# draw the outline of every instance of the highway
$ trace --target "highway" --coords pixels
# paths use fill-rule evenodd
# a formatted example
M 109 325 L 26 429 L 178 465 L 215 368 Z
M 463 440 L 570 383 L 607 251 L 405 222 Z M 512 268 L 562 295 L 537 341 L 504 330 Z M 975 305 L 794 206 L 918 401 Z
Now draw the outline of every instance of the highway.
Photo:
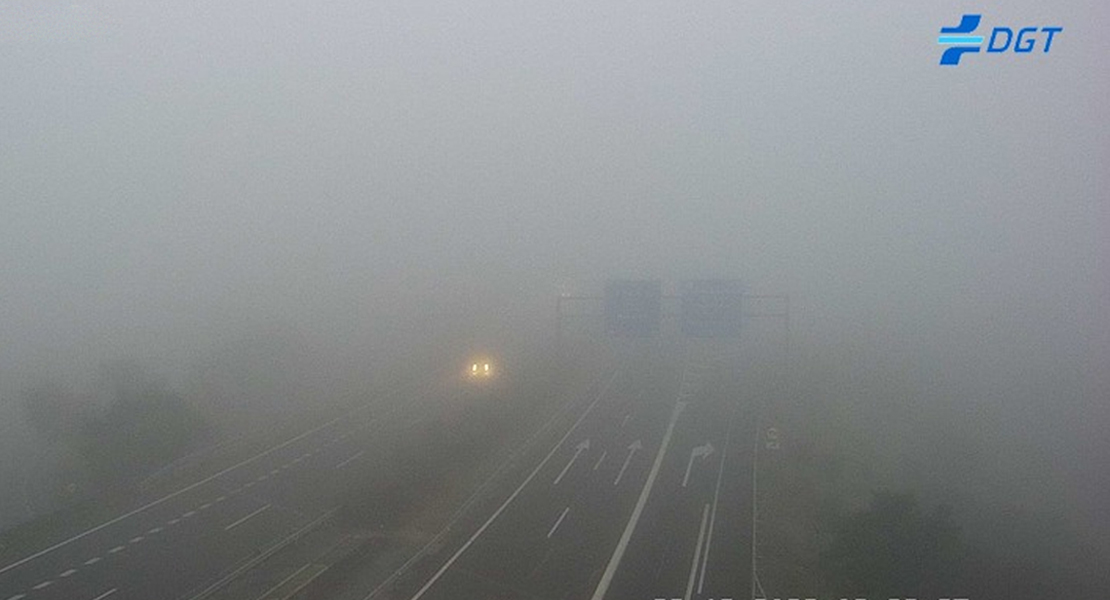
M 346 415 L 314 427 L 238 463 L 162 497 L 148 500 L 122 515 L 9 564 L 0 566 L 0 600 L 136 600 L 190 598 L 230 571 L 317 522 L 335 508 L 335 499 L 342 490 L 345 470 L 355 468 L 381 425 L 403 422 L 421 403 L 408 401 L 391 407 L 382 403 L 359 408 Z
M 751 491 L 753 411 L 725 382 L 730 369 L 714 368 L 715 356 L 652 352 L 602 367 L 578 389 L 566 384 L 568 400 L 517 438 L 528 440 L 513 451 L 501 447 L 491 459 L 504 462 L 482 486 L 459 495 L 452 517 L 441 516 L 442 531 L 429 542 L 389 547 L 396 564 L 328 587 L 328 594 L 341 599 L 650 599 L 715 599 L 748 597 L 751 591 Z M 238 598 L 323 598 L 308 584 L 328 567 L 313 560 L 319 549 L 367 531 L 346 530 L 332 519 L 348 485 L 380 459 L 377 450 L 433 411 L 437 401 L 450 401 L 451 390 L 429 384 L 425 401 L 380 402 L 323 423 L 166 496 L 139 503 L 133 510 L 0 568 L 0 600 L 84 600 Z M 306 532 L 321 524 L 319 540 Z
M 730 598 L 751 597 L 751 471 L 753 412 L 739 399 L 706 387 L 713 369 L 708 360 L 684 360 L 672 365 L 658 359 L 627 365 L 616 373 L 596 397 L 580 406 L 573 421 L 521 478 L 500 503 L 491 504 L 488 514 L 477 520 L 440 553 L 421 562 L 387 589 L 379 589 L 368 597 L 396 600 L 519 599 L 583 599 Z

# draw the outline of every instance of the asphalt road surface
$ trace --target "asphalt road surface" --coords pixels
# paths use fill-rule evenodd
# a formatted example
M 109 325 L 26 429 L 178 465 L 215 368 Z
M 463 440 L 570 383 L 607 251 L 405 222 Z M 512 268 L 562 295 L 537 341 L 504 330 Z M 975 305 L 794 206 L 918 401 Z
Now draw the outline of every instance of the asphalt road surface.
M 617 371 L 599 394 L 581 407 L 561 438 L 553 440 L 511 491 L 442 552 L 426 560 L 376 597 L 398 600 L 587 599 L 647 600 L 680 598 L 719 599 L 751 597 L 751 507 L 753 410 L 739 398 L 707 386 L 713 366 L 708 359 L 683 359 L 672 364 L 658 360 L 630 364 Z
M 720 599 L 748 597 L 751 592 L 751 488 L 753 411 L 738 396 L 713 386 L 711 355 L 675 359 L 658 355 L 625 361 L 587 396 L 569 404 L 504 475 L 502 483 L 451 526 L 436 550 L 418 558 L 377 588 L 374 598 L 421 599 Z M 332 512 L 344 490 L 346 472 L 373 458 L 368 450 L 383 431 L 413 417 L 363 409 L 325 423 L 168 496 L 156 498 L 115 519 L 0 568 L 0 600 L 190 599 Z
M 112 520 L 0 568 L 0 600 L 114 600 L 187 599 L 238 566 L 299 531 L 331 511 L 343 484 L 343 472 L 365 458 L 365 449 L 389 409 L 363 408 L 307 431 L 246 460 L 162 498 L 153 499 Z

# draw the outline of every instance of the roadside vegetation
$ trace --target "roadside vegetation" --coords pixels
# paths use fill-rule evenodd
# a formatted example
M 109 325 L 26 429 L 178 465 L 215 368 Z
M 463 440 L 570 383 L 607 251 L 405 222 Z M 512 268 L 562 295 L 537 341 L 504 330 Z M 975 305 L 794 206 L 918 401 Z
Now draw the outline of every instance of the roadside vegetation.
M 768 597 L 957 597 L 978 598 L 1109 597 L 1106 543 L 1074 527 L 1070 489 L 1045 484 L 1055 481 L 1051 466 L 1007 452 L 1016 442 L 1052 453 L 1048 434 L 1031 427 L 1019 435 L 1003 428 L 1006 406 L 974 397 L 985 388 L 964 390 L 958 385 L 926 385 L 893 369 L 877 369 L 878 361 L 861 370 L 859 357 L 810 357 L 808 364 L 795 364 L 788 378 L 774 362 L 753 367 L 736 393 L 762 408 L 759 436 L 759 580 Z M 768 428 L 775 428 L 774 440 L 768 439 Z M 1021 399 L 1007 398 L 1017 408 Z
M 73 392 L 49 383 L 27 390 L 23 397 L 23 405 L 28 421 L 38 435 L 62 450 L 71 476 L 68 493 L 76 496 L 76 487 L 99 494 L 126 491 L 147 473 L 193 450 L 209 431 L 206 422 L 181 396 L 134 365 L 120 364 L 105 369 L 98 381 L 86 392 Z

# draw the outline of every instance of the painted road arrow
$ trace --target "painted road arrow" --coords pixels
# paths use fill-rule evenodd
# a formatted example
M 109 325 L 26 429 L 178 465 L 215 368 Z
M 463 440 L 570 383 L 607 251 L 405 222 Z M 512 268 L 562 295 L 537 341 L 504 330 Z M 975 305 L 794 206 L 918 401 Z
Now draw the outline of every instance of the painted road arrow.
M 703 459 L 711 454 L 714 449 L 711 443 L 707 442 L 706 444 L 693 448 L 687 465 L 682 485 L 682 487 L 686 487 L 690 476 L 692 466 L 695 459 L 699 457 Z
M 582 452 L 586 450 L 590 447 L 590 443 L 588 439 L 584 439 L 577 445 L 573 456 L 561 472 L 558 477 L 554 480 L 553 485 L 557 485 L 569 470 L 574 463 L 578 458 Z
M 629 453 L 613 483 L 614 486 L 618 484 L 623 476 L 635 452 L 643 448 L 642 444 L 640 440 L 637 440 L 628 446 Z

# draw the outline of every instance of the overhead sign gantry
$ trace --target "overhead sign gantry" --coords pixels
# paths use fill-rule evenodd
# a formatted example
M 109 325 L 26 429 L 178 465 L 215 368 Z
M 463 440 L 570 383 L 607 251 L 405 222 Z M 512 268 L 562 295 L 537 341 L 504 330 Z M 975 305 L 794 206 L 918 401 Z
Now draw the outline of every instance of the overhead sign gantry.
M 683 334 L 691 337 L 714 338 L 734 338 L 740 336 L 743 318 L 743 307 L 744 287 L 740 279 L 703 279 L 683 281 L 680 286 L 680 329 Z
M 661 328 L 662 310 L 662 283 L 657 280 L 611 280 L 605 285 L 604 310 L 605 326 L 608 334 L 617 337 L 645 338 L 658 336 Z

